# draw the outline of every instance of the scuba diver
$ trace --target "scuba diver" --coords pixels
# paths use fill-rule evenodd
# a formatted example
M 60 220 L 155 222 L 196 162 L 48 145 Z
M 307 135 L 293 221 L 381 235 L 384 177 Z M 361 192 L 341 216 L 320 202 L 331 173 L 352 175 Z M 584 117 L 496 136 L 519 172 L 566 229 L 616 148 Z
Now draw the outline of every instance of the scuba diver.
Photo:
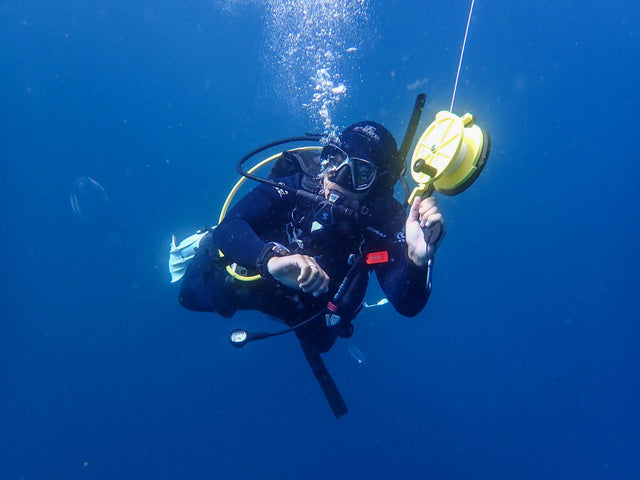
M 409 172 L 416 186 L 408 197 L 409 213 L 394 197 L 394 186 L 399 180 L 409 194 L 404 177 L 407 156 L 412 144 L 426 99 L 423 93 L 417 96 L 408 127 L 399 149 L 392 134 L 380 124 L 369 121 L 358 122 L 345 129 L 335 141 L 321 147 L 291 149 L 263 161 L 248 171 L 243 170 L 242 164 L 256 154 L 275 146 L 298 141 L 321 141 L 321 136 L 296 137 L 271 143 L 251 152 L 240 160 L 237 169 L 244 178 L 237 183 L 224 206 L 218 225 L 206 231 L 200 231 L 177 244 L 174 236 L 170 247 L 169 268 L 173 283 L 182 280 L 179 298 L 182 305 L 191 310 L 217 313 L 228 318 L 240 310 L 257 310 L 285 323 L 289 328 L 271 333 L 234 330 L 229 337 L 233 346 L 241 347 L 252 341 L 295 332 L 306 358 L 336 417 L 346 414 L 347 408 L 320 355 L 330 349 L 339 337 L 349 338 L 353 333 L 353 320 L 362 309 L 370 274 L 374 273 L 388 301 L 400 315 L 415 316 L 424 309 L 430 294 L 434 255 L 445 233 L 443 217 L 432 193 L 457 196 L 475 182 L 487 163 L 491 142 L 487 131 L 478 125 L 470 113 L 459 116 L 452 113 L 473 7 L 472 1 L 460 56 L 450 110 L 440 111 L 418 140 L 409 163 Z M 245 178 L 261 183 L 226 213 L 226 209 Z M 253 175 L 256 170 L 277 157 L 277 161 L 266 179 Z
M 434 254 L 445 234 L 444 219 L 435 199 L 415 197 L 408 213 L 393 196 L 394 186 L 404 172 L 404 160 L 391 133 L 377 122 L 361 121 L 346 128 L 335 141 L 315 150 L 295 149 L 282 152 L 266 179 L 234 205 L 219 225 L 194 237 L 191 257 L 183 272 L 179 301 L 188 310 L 216 313 L 228 319 L 239 310 L 260 311 L 286 324 L 288 329 L 278 333 L 252 335 L 242 330 L 235 331 L 230 339 L 239 346 L 253 339 L 294 331 L 310 365 L 337 418 L 348 410 L 319 355 L 331 349 L 338 337 L 350 337 L 353 332 L 353 320 L 362 308 L 370 274 L 374 273 L 390 304 L 403 316 L 415 316 L 425 308 L 431 290 L 430 269 Z M 230 273 L 230 267 L 255 273 L 258 278 L 250 282 Z

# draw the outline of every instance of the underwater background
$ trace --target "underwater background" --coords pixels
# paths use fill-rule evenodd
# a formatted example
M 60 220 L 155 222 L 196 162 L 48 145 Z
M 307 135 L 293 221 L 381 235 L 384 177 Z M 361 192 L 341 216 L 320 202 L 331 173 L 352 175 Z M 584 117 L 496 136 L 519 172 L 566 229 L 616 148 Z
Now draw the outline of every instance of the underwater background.
M 0 188 L 3 260 L 0 329 L 0 479 L 308 479 L 343 478 L 640 479 L 639 210 L 637 147 L 640 67 L 640 3 L 616 0 L 510 2 L 479 0 L 475 3 L 453 112 L 471 112 L 492 137 L 492 150 L 485 170 L 471 189 L 456 197 L 437 196 L 449 229 L 436 257 L 433 292 L 425 310 L 415 318 L 402 318 L 388 305 L 365 310 L 355 322 L 354 338 L 338 343 L 324 358 L 349 407 L 349 414 L 336 421 L 292 334 L 234 349 L 227 340 L 233 328 L 276 331 L 281 326 L 256 313 L 243 311 L 231 319 L 185 311 L 177 301 L 178 286 L 169 284 L 167 257 L 172 233 L 180 239 L 216 223 L 220 207 L 237 178 L 235 162 L 248 151 L 270 141 L 307 132 L 329 132 L 366 118 L 381 122 L 401 140 L 417 93 L 428 94 L 419 134 L 450 104 L 469 7 L 469 1 L 306 1 L 117 0 L 0 1 Z M 374 280 L 367 299 L 375 303 L 381 296 Z

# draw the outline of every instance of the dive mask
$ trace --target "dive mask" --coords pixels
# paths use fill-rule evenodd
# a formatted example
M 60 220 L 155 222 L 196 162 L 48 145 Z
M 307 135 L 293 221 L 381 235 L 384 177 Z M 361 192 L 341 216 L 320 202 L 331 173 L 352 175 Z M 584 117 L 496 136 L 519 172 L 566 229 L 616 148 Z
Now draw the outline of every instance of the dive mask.
M 334 144 L 329 144 L 324 147 L 321 154 L 321 163 L 322 173 L 338 185 L 347 189 L 353 192 L 360 192 L 365 191 L 372 186 L 376 178 L 376 168 L 373 162 L 362 158 L 350 156 L 343 150 Z

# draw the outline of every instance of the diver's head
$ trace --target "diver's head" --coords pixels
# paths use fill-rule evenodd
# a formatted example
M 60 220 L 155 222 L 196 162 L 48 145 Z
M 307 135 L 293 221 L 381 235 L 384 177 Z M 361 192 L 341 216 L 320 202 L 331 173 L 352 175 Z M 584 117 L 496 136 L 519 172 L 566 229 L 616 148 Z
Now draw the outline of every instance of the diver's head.
M 400 176 L 402 169 L 395 139 L 391 133 L 383 126 L 375 122 L 367 121 L 362 121 L 347 127 L 340 135 L 337 142 L 326 145 L 323 149 L 321 155 L 321 161 L 322 173 L 327 180 L 355 194 L 367 194 L 374 191 L 379 192 L 391 191 Z

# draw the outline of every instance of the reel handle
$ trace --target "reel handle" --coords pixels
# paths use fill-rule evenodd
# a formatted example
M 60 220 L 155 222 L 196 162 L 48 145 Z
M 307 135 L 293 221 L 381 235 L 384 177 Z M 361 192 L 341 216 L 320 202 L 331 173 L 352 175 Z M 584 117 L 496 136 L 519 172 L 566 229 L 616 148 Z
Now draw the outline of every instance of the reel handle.
M 437 222 L 430 227 L 426 227 L 422 228 L 425 241 L 427 243 L 428 253 L 429 255 L 429 247 L 433 248 L 432 249 L 432 255 L 435 255 L 435 246 L 442 236 L 443 232 L 443 228 L 441 223 Z

